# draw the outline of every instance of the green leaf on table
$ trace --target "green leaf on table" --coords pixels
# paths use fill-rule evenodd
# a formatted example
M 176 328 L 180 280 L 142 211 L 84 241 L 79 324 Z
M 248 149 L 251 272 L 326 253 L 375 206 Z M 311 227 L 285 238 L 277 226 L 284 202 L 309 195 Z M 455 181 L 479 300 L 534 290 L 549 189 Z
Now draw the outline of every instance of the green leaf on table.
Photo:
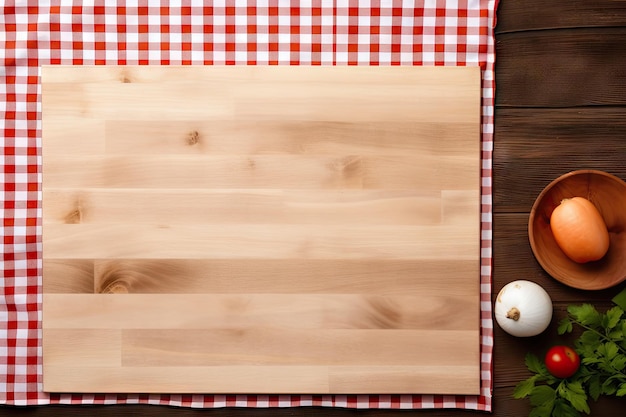
M 551 387 L 547 385 L 541 385 L 535 387 L 532 391 L 530 395 L 530 403 L 534 406 L 540 406 L 556 399 L 556 391 Z
M 616 327 L 625 311 L 618 306 L 615 306 L 607 311 L 604 316 L 602 322 L 603 327 L 610 330 Z
M 620 385 L 616 393 L 616 396 L 621 397 L 626 396 L 626 382 L 621 384 Z
M 588 389 L 590 397 L 595 401 L 597 401 L 600 396 L 602 392 L 600 380 L 600 375 L 596 374 L 595 374 L 588 380 L 587 385 L 588 383 Z
M 616 343 L 612 342 L 609 341 L 599 346 L 597 350 L 598 353 L 603 356 L 609 361 L 613 360 L 618 354 L 619 352 L 619 348 Z
M 601 325 L 602 317 L 600 313 L 596 309 L 593 305 L 586 303 L 579 306 L 572 305 L 567 308 L 568 313 L 577 321 L 584 325 L 593 327 L 597 327 Z
M 623 330 L 619 325 L 618 328 L 613 329 L 612 331 L 608 332 L 607 337 L 615 341 L 620 341 L 624 339 L 624 334 Z
M 564 317 L 560 322 L 557 329 L 557 334 L 562 335 L 566 333 L 571 333 L 573 329 L 573 322 L 571 321 L 569 317 Z
M 575 375 L 576 375 L 576 379 L 581 381 L 585 385 L 596 373 L 594 369 L 583 364 L 582 363 L 582 359 L 584 359 L 585 358 L 581 358 L 581 367 L 580 365 L 579 369 Z
M 614 383 L 610 380 L 605 380 L 601 385 L 602 394 L 608 395 L 612 395 L 616 393 L 617 389 L 617 388 Z
M 581 359 L 581 363 L 585 364 L 586 365 L 592 365 L 600 363 L 604 362 L 603 361 L 603 360 L 594 356 L 586 356 Z
M 611 361 L 611 366 L 614 370 L 619 372 L 623 371 L 626 367 L 626 355 L 618 355 L 612 360 Z
M 581 352 L 584 356 L 588 356 L 594 353 L 598 347 L 601 343 L 601 339 L 600 335 L 595 332 L 587 330 L 582 333 L 579 338 L 576 345 L 580 348 Z
M 529 414 L 529 417 L 548 417 L 552 415 L 552 413 L 554 405 L 554 401 L 549 401 L 532 409 Z
M 580 417 L 580 413 L 574 408 L 565 400 L 558 400 L 554 402 L 553 416 L 564 417 Z
M 571 382 L 565 382 L 559 386 L 559 394 L 564 398 L 569 401 L 574 408 L 578 411 L 587 413 L 588 414 L 590 413 L 590 409 L 587 402 L 587 395 L 580 381 L 573 381 Z
M 626 288 L 625 288 L 612 299 L 613 302 L 623 310 L 626 311 Z
M 543 376 L 547 376 L 548 374 L 547 370 L 545 366 L 539 359 L 537 356 L 529 352 L 525 357 L 525 363 L 528 369 L 532 372 L 539 374 Z
M 516 385 L 514 389 L 513 396 L 515 399 L 519 399 L 524 398 L 529 395 L 530 395 L 535 387 L 535 383 L 539 377 L 539 375 L 535 375 L 525 380 L 520 382 Z

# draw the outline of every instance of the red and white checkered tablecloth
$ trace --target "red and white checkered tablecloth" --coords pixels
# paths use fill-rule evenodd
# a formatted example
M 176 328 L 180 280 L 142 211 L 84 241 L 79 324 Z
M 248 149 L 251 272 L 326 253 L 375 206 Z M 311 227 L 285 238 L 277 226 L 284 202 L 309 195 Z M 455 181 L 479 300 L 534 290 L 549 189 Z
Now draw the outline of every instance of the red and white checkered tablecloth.
M 6 0 L 0 16 L 1 104 L 2 227 L 2 279 L 0 286 L 0 403 L 13 405 L 142 403 L 192 407 L 278 407 L 317 406 L 361 408 L 461 408 L 491 411 L 493 330 L 491 313 L 492 173 L 494 76 L 494 29 L 498 0 L 298 0 L 177 0 L 32 0 L 14 1 Z M 41 307 L 41 111 L 40 66 L 47 64 L 100 65 L 274 65 L 479 65 L 482 69 L 482 151 L 481 394 L 477 396 L 405 395 L 203 395 L 49 394 L 42 392 Z

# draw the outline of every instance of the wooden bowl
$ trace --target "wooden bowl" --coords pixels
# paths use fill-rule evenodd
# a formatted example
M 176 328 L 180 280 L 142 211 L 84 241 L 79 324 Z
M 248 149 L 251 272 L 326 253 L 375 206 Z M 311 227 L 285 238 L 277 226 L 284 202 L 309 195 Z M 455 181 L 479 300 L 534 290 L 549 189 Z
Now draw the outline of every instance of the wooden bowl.
M 578 170 L 563 175 L 550 183 L 538 196 L 530 213 L 528 229 L 530 244 L 534 255 L 544 270 L 555 279 L 571 287 L 586 290 L 602 290 L 616 285 L 626 279 L 626 183 L 619 178 L 605 172 L 594 170 Z M 556 243 L 550 228 L 550 218 L 553 211 L 563 199 L 576 196 L 585 197 L 595 205 L 604 219 L 609 232 L 610 242 L 608 253 L 600 260 L 583 264 L 577 263 L 568 258 Z

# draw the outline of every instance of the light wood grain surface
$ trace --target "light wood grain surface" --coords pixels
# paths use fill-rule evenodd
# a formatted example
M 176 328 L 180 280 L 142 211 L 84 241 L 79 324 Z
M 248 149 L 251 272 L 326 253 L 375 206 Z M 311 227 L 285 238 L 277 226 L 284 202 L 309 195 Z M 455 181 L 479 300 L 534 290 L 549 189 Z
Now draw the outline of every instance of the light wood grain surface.
M 54 67 L 43 68 L 43 322 L 44 390 L 53 392 L 360 393 L 422 393 L 475 394 L 479 393 L 480 119 L 480 81 L 479 68 L 249 67 Z
M 533 257 L 527 235 L 528 213 L 537 194 L 552 179 L 564 172 L 582 168 L 602 169 L 626 179 L 624 157 L 626 150 L 626 77 L 624 61 L 626 54 L 626 2 L 610 0 L 587 1 L 583 0 L 508 0 L 499 2 L 496 35 L 496 117 L 494 151 L 494 249 L 493 283 L 495 292 L 512 279 L 522 277 L 537 281 L 549 291 L 555 305 L 553 325 L 543 335 L 527 340 L 511 337 L 495 326 L 493 414 L 499 417 L 527 417 L 531 409 L 528 401 L 511 399 L 514 385 L 530 375 L 524 364 L 524 356 L 529 350 L 540 356 L 549 345 L 573 342 L 556 335 L 556 322 L 566 315 L 565 308 L 572 303 L 591 302 L 603 308 L 611 306 L 609 300 L 626 285 L 603 291 L 581 291 L 560 284 L 545 273 Z M 4 414 L 14 416 L 84 416 L 86 412 L 97 417 L 142 416 L 160 417 L 237 416 L 241 417 L 282 416 L 312 416 L 343 417 L 357 414 L 369 417 L 426 416 L 437 417 L 484 417 L 483 411 L 450 409 L 414 410 L 381 409 L 359 410 L 325 407 L 250 408 L 230 407 L 208 409 L 180 408 L 123 404 L 90 407 L 88 411 L 76 405 L 2 408 Z M 605 397 L 591 404 L 592 416 L 616 416 L 623 414 L 624 402 L 622 398 Z M 543 82 L 539 85 L 527 81 L 530 72 Z M 578 83 L 572 82 L 572 72 L 583 81 Z

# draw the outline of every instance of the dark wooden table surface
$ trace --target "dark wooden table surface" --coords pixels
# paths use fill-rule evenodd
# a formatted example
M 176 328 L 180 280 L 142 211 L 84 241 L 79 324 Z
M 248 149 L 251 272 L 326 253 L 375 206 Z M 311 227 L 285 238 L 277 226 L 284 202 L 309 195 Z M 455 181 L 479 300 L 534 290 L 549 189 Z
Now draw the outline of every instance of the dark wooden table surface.
M 495 325 L 493 415 L 500 417 L 520 417 L 529 415 L 530 407 L 526 400 L 513 400 L 511 396 L 515 384 L 528 376 L 523 362 L 526 352 L 542 353 L 552 344 L 568 341 L 556 335 L 556 323 L 563 315 L 567 305 L 591 302 L 601 308 L 610 306 L 610 299 L 626 285 L 598 292 L 580 291 L 563 286 L 548 276 L 534 259 L 527 238 L 528 213 L 536 196 L 552 179 L 571 170 L 588 168 L 604 170 L 626 180 L 626 0 L 501 0 L 498 9 L 498 24 L 496 30 L 496 109 L 495 113 L 493 289 L 494 297 L 503 285 L 515 279 L 530 279 L 544 286 L 553 298 L 555 313 L 552 326 L 540 336 L 520 340 L 507 335 Z M 31 416 L 177 416 L 308 416 L 319 415 L 340 417 L 354 415 L 371 417 L 394 416 L 479 416 L 487 413 L 458 410 L 359 410 L 304 408 L 274 409 L 181 409 L 157 406 L 121 405 L 92 407 L 56 406 L 17 408 L 0 408 L 0 415 Z M 604 398 L 591 404 L 592 416 L 623 416 L 626 399 Z

